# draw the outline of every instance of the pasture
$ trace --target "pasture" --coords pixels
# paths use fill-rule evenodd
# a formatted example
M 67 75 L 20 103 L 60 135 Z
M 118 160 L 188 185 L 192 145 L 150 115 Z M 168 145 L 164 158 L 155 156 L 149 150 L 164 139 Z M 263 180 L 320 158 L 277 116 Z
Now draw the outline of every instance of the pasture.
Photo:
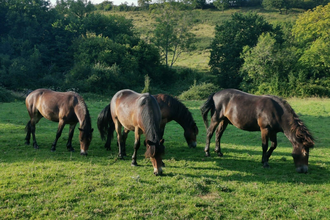
M 98 114 L 111 101 L 85 97 L 94 129 L 93 138 L 87 157 L 80 156 L 77 127 L 73 140 L 74 152 L 68 152 L 65 145 L 68 137 L 68 124 L 64 129 L 62 135 L 57 144 L 56 152 L 50 152 L 51 145 L 55 138 L 57 124 L 43 119 L 36 125 L 36 135 L 40 149 L 36 151 L 31 145 L 25 146 L 25 126 L 29 119 L 24 102 L 0 103 L 0 219 L 155 219 L 328 219 L 330 211 L 330 143 L 329 129 L 330 125 L 330 99 L 298 99 L 292 98 L 287 100 L 315 137 L 316 141 L 315 148 L 310 152 L 309 165 L 309 172 L 305 174 L 296 173 L 291 155 L 292 145 L 283 134 L 278 133 L 278 146 L 269 160 L 270 169 L 263 168 L 261 162 L 261 147 L 260 132 L 246 132 L 229 125 L 222 138 L 222 149 L 225 157 L 219 158 L 214 152 L 214 136 L 211 143 L 211 157 L 204 157 L 205 136 L 206 132 L 199 109 L 203 101 L 188 101 L 184 102 L 192 113 L 199 129 L 197 148 L 189 149 L 185 141 L 182 128 L 174 121 L 166 126 L 165 135 L 164 176 L 154 176 L 151 161 L 144 158 L 145 147 L 141 144 L 137 159 L 139 167 L 131 167 L 131 156 L 133 152 L 134 134 L 130 132 L 127 142 L 127 157 L 123 160 L 117 159 L 116 139 L 112 140 L 112 151 L 106 151 L 97 129 L 96 122 Z

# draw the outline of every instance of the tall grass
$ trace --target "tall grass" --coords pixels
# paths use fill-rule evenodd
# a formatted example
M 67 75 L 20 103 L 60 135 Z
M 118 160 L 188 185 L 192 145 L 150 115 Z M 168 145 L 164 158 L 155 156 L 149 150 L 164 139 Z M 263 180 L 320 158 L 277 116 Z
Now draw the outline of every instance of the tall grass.
M 67 152 L 65 145 L 67 139 L 68 127 L 65 128 L 58 144 L 56 152 L 49 151 L 55 136 L 57 124 L 43 119 L 38 123 L 36 133 L 40 149 L 35 151 L 32 146 L 24 146 L 25 133 L 24 128 L 29 119 L 23 101 L 0 104 L 0 219 L 153 219 L 327 219 L 330 208 L 330 188 L 329 173 L 330 155 L 328 130 L 330 122 L 330 99 L 292 99 L 288 100 L 299 116 L 307 125 L 317 140 L 315 148 L 310 153 L 309 174 L 296 174 L 291 155 L 292 146 L 283 134 L 278 134 L 278 146 L 270 159 L 270 169 L 262 169 L 260 132 L 244 132 L 229 125 L 222 138 L 223 158 L 217 157 L 215 153 L 211 153 L 211 157 L 204 157 L 205 129 L 198 109 L 203 101 L 188 101 L 184 102 L 191 112 L 199 128 L 198 143 L 196 149 L 189 149 L 183 136 L 183 129 L 174 121 L 167 125 L 164 138 L 166 147 L 164 176 L 154 177 L 151 162 L 143 157 L 145 149 L 142 145 L 138 153 L 138 167 L 130 167 L 130 156 L 123 160 L 117 160 L 116 140 L 112 140 L 112 151 L 106 151 L 96 128 L 96 120 L 98 113 L 110 102 L 110 97 L 101 101 L 86 99 L 95 131 L 88 157 L 79 156 L 79 145 L 77 128 L 73 141 L 76 152 Z M 130 133 L 127 142 L 127 150 L 128 156 L 133 152 L 134 135 Z M 214 150 L 214 138 L 210 147 Z

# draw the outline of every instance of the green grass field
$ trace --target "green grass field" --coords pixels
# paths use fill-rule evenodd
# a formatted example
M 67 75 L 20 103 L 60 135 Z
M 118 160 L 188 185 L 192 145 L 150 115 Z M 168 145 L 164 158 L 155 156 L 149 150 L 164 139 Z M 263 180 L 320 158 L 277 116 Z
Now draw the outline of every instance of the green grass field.
M 202 101 L 184 102 L 193 114 L 200 131 L 197 148 L 189 150 L 183 136 L 183 129 L 173 121 L 166 126 L 165 137 L 166 154 L 163 159 L 166 165 L 163 176 L 154 176 L 151 161 L 144 158 L 144 146 L 138 151 L 138 167 L 131 167 L 131 160 L 129 156 L 124 160 L 117 160 L 117 151 L 114 139 L 111 152 L 105 150 L 96 126 L 97 115 L 110 100 L 86 99 L 92 119 L 94 130 L 94 137 L 87 157 L 80 157 L 77 128 L 73 142 L 76 152 L 67 152 L 65 145 L 67 139 L 68 127 L 65 128 L 58 144 L 56 152 L 49 151 L 56 134 L 57 124 L 43 119 L 38 123 L 36 134 L 40 149 L 36 150 L 31 146 L 24 145 L 25 132 L 24 130 L 28 117 L 24 102 L 0 103 L 0 219 L 328 219 L 330 211 L 330 167 L 329 131 L 330 117 L 330 99 L 288 99 L 289 102 L 314 135 L 316 139 L 315 149 L 310 152 L 309 174 L 296 174 L 291 154 L 292 146 L 283 134 L 278 134 L 278 146 L 269 161 L 270 169 L 262 169 L 260 132 L 246 132 L 229 125 L 222 138 L 223 158 L 217 157 L 214 152 L 214 137 L 211 146 L 211 157 L 204 158 L 205 130 L 199 110 Z M 128 155 L 132 155 L 133 145 L 133 133 L 130 133 L 127 145 Z

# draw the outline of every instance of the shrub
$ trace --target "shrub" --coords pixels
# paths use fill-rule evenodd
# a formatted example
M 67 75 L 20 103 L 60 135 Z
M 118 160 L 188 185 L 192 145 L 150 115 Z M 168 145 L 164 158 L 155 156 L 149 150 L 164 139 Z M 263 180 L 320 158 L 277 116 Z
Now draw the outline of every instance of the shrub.
M 7 90 L 2 87 L 0 87 L 0 102 L 10 102 L 14 100 L 14 96 Z
M 205 82 L 199 85 L 196 85 L 196 81 L 188 90 L 179 95 L 179 99 L 184 100 L 201 100 L 205 99 L 211 94 L 218 91 L 220 89 L 212 83 L 205 83 Z

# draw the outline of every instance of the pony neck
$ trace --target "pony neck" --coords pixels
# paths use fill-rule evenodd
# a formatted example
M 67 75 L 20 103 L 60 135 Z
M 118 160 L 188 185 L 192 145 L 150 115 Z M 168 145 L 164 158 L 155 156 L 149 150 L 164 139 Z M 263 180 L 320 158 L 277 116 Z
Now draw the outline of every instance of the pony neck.
M 278 98 L 279 101 L 283 108 L 285 109 L 284 114 L 281 121 L 282 121 L 282 125 L 281 126 L 284 133 L 286 137 L 287 137 L 294 147 L 300 145 L 301 145 L 305 148 L 313 148 L 314 146 L 314 139 L 310 132 L 305 125 L 292 108 L 287 102 L 283 100 Z
M 172 112 L 172 114 L 173 120 L 177 122 L 185 130 L 190 127 L 190 125 L 194 123 L 194 121 L 191 114 L 187 108 L 182 104 L 177 101 L 176 104 L 177 104 L 177 108 L 175 110 L 171 110 Z
M 75 109 L 75 113 L 80 125 L 80 128 L 84 129 L 87 126 L 91 127 L 91 122 L 89 113 L 86 105 L 84 101 L 80 99 L 78 99 L 78 104 Z

